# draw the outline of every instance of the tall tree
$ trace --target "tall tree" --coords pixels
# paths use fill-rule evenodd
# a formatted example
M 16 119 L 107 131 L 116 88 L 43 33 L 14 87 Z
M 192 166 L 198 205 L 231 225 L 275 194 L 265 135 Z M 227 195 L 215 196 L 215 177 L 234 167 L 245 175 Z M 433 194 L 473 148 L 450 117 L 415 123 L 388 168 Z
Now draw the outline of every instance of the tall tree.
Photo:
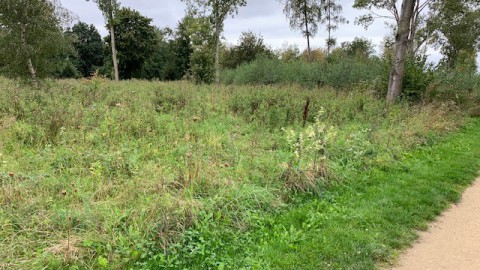
M 139 78 L 142 67 L 145 62 L 154 52 L 157 42 L 156 28 L 150 24 L 153 20 L 142 15 L 137 11 L 129 8 L 121 8 L 116 11 L 114 21 L 114 31 L 116 34 L 116 45 L 118 49 L 118 55 L 121 60 L 118 66 L 119 78 L 124 79 Z M 107 40 L 111 40 L 111 37 L 107 37 Z
M 175 58 L 176 65 L 180 72 L 179 71 L 180 76 L 177 78 L 180 79 L 187 73 L 190 68 L 190 57 L 193 52 L 192 43 L 188 29 L 186 24 L 183 20 L 178 23 L 175 33 L 175 38 L 173 42 L 174 46 Z
M 112 53 L 112 59 L 114 70 L 114 75 L 115 81 L 119 81 L 119 75 L 118 62 L 114 28 L 115 22 L 114 20 L 116 11 L 117 11 L 121 3 L 117 0 L 90 0 L 97 4 L 105 19 L 109 30 L 110 40 L 110 45 Z
M 318 27 L 321 20 L 321 12 L 322 8 L 321 4 L 316 0 L 278 0 L 284 4 L 284 12 L 289 21 L 291 29 L 297 29 L 301 30 L 303 35 L 307 40 L 307 50 L 308 54 L 309 62 L 311 62 L 311 51 L 310 38 L 315 36 L 318 31 Z
M 471 62 L 475 63 L 475 57 L 480 45 L 480 2 L 477 0 L 436 0 L 432 3 L 431 10 L 431 15 L 428 20 L 427 24 L 429 29 L 433 33 L 431 42 L 440 47 L 444 57 L 443 61 L 449 69 L 456 66 L 457 62 L 462 62 L 462 58 L 471 58 Z M 475 64 L 471 67 L 475 71 Z
M 224 22 L 228 15 L 238 14 L 238 9 L 241 7 L 246 5 L 246 0 L 181 0 L 187 2 L 190 7 L 196 9 L 202 9 L 210 13 L 213 19 L 215 32 L 214 36 L 215 46 L 215 80 L 217 85 L 221 84 L 220 83 L 220 37 L 223 31 L 224 27 Z
M 49 76 L 54 64 L 51 60 L 70 48 L 63 34 L 62 26 L 69 18 L 69 13 L 60 6 L 58 2 L 46 0 L 2 0 L 0 6 L 0 26 L 3 30 L 3 34 L 0 38 L 0 55 L 4 61 L 6 74 L 15 77 L 25 77 L 29 76 L 34 84 L 37 85 L 39 77 Z
M 172 81 L 181 79 L 184 76 L 186 69 L 182 62 L 185 61 L 185 57 L 181 53 L 177 54 L 178 50 L 178 44 L 172 29 L 168 28 L 154 30 L 156 34 L 154 51 L 146 60 L 142 67 L 141 78 L 150 79 L 156 79 Z
M 327 55 L 331 53 L 331 48 L 336 45 L 336 39 L 332 37 L 332 32 L 337 30 L 339 24 L 348 23 L 348 22 L 341 14 L 343 9 L 341 5 L 335 0 L 322 0 L 322 4 L 323 16 L 321 23 L 326 25 L 326 28 L 328 33 L 328 37 L 326 41 L 327 49 Z
M 76 67 L 83 77 L 88 77 L 94 72 L 96 68 L 100 67 L 103 63 L 104 57 L 103 53 L 104 51 L 104 47 L 102 39 L 100 34 L 94 25 L 89 25 L 83 22 L 78 22 L 80 23 L 75 24 L 71 29 L 67 30 L 67 34 L 73 37 L 73 43 L 76 53 Z
M 186 32 L 185 34 L 189 36 L 189 40 L 191 44 L 192 54 L 191 52 L 189 62 L 190 67 L 189 72 L 196 83 L 211 83 L 215 81 L 216 72 L 214 59 L 212 57 L 215 53 L 216 44 L 215 33 L 215 28 L 210 18 L 198 13 L 198 10 L 190 9 L 185 17 L 182 21 L 182 23 Z
M 355 8 L 369 10 L 368 14 L 360 16 L 356 21 L 357 24 L 362 24 L 367 28 L 374 20 L 380 18 L 393 19 L 397 23 L 393 26 L 395 33 L 395 39 L 392 68 L 390 73 L 389 84 L 387 95 L 387 101 L 391 102 L 397 99 L 401 95 L 404 72 L 404 68 L 407 55 L 407 52 L 415 52 L 413 45 L 418 32 L 418 26 L 420 25 L 422 12 L 424 12 L 426 8 L 433 0 L 402 0 L 401 8 L 399 9 L 397 0 L 355 0 L 354 5 Z M 380 14 L 378 10 L 387 11 L 389 15 Z

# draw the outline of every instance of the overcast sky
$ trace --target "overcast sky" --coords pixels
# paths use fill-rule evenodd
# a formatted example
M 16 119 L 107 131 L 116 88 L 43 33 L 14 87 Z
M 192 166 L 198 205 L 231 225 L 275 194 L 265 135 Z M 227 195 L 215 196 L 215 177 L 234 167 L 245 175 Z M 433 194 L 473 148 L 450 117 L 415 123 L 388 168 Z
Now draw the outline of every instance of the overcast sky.
M 257 34 L 262 35 L 266 43 L 273 49 L 279 49 L 287 45 L 298 45 L 301 50 L 306 48 L 306 41 L 299 31 L 294 31 L 289 28 L 288 22 L 283 13 L 283 6 L 276 0 L 247 0 L 247 6 L 240 8 L 238 15 L 226 21 L 224 35 L 227 43 L 236 44 L 240 35 L 244 31 L 250 30 Z M 166 27 L 175 28 L 178 22 L 185 14 L 185 3 L 179 0 L 121 0 L 121 5 L 135 9 L 145 16 L 152 18 L 155 25 L 161 28 Z M 379 53 L 382 40 L 389 31 L 385 25 L 385 21 L 377 21 L 367 30 L 360 26 L 354 24 L 355 17 L 365 13 L 352 8 L 354 0 L 340 0 L 344 10 L 343 15 L 351 23 L 343 25 L 333 34 L 337 39 L 338 44 L 345 41 L 351 41 L 356 37 L 364 37 L 372 41 L 376 46 Z M 104 36 L 107 32 L 102 15 L 94 3 L 83 0 L 61 0 L 63 6 L 76 14 L 81 21 L 95 25 Z M 312 47 L 325 47 L 326 34 L 324 29 L 321 29 L 312 41 Z M 430 59 L 437 62 L 441 55 L 433 50 L 429 50 Z

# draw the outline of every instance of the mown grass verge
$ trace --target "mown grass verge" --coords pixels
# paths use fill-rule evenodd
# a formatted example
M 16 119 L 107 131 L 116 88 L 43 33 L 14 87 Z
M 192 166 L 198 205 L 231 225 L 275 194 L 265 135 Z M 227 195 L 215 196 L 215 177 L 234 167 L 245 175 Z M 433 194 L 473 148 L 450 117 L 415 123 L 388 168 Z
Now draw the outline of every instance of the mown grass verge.
M 229 268 L 234 269 L 374 269 L 379 266 L 394 262 L 399 251 L 411 245 L 417 237 L 417 230 L 427 229 L 427 223 L 433 220 L 453 202 L 457 202 L 466 186 L 470 184 L 477 175 L 480 163 L 480 120 L 472 120 L 460 132 L 450 136 L 439 143 L 413 152 L 403 161 L 385 170 L 374 169 L 369 172 L 357 173 L 348 176 L 348 181 L 332 186 L 316 198 L 309 198 L 308 202 L 300 203 L 281 214 L 268 217 L 259 217 L 252 229 L 241 234 L 225 229 L 218 231 L 218 225 L 214 218 L 197 224 L 197 229 L 191 230 L 180 247 L 190 246 L 189 252 L 175 251 L 167 257 L 157 256 L 148 264 L 151 269 L 183 267 L 190 269 L 199 269 L 215 260 L 219 269 Z M 167 265 L 172 256 L 177 258 L 169 262 L 177 262 L 180 256 L 182 261 L 189 261 L 188 265 Z

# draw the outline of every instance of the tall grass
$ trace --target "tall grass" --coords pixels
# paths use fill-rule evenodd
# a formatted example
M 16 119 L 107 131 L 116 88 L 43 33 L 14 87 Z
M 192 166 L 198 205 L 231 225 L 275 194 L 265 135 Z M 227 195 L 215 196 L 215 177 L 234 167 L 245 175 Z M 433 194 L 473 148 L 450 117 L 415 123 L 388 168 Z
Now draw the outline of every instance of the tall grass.
M 368 84 L 348 91 L 337 91 L 328 87 L 310 90 L 295 86 L 198 86 L 183 82 L 167 83 L 135 81 L 117 83 L 95 78 L 91 80 L 48 82 L 40 89 L 33 89 L 1 78 L 0 107 L 0 260 L 7 269 L 56 269 L 141 268 L 148 259 L 155 258 L 165 266 L 175 269 L 194 264 L 199 268 L 222 267 L 217 259 L 222 252 L 238 252 L 221 246 L 227 242 L 217 232 L 228 230 L 227 237 L 237 240 L 239 233 L 246 234 L 258 218 L 268 213 L 275 213 L 293 204 L 303 196 L 298 184 L 282 177 L 289 168 L 294 155 L 282 127 L 301 131 L 305 114 L 307 126 L 313 124 L 318 111 L 326 111 L 319 123 L 334 127 L 336 136 L 325 146 L 328 152 L 328 177 L 321 175 L 314 179 L 318 189 L 313 193 L 318 195 L 331 184 L 344 181 L 350 173 L 374 169 L 387 170 L 402 160 L 411 149 L 435 143 L 442 134 L 454 131 L 464 122 L 463 113 L 452 103 L 431 103 L 420 106 L 402 103 L 386 108 L 384 102 L 369 94 Z M 306 110 L 306 99 L 311 102 Z M 225 262 L 224 267 L 233 265 Z

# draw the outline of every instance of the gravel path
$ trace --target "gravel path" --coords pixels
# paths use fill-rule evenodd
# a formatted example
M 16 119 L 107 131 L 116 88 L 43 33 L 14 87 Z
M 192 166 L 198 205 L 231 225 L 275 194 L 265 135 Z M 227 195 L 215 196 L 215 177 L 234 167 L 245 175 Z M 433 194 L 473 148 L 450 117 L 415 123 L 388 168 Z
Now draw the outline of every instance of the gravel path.
M 420 233 L 420 237 L 417 243 L 400 256 L 397 266 L 388 268 L 394 270 L 439 270 L 443 269 L 480 270 L 480 177 L 471 187 L 466 190 L 460 203 L 453 206 L 438 218 L 438 220 L 430 225 L 428 231 Z

